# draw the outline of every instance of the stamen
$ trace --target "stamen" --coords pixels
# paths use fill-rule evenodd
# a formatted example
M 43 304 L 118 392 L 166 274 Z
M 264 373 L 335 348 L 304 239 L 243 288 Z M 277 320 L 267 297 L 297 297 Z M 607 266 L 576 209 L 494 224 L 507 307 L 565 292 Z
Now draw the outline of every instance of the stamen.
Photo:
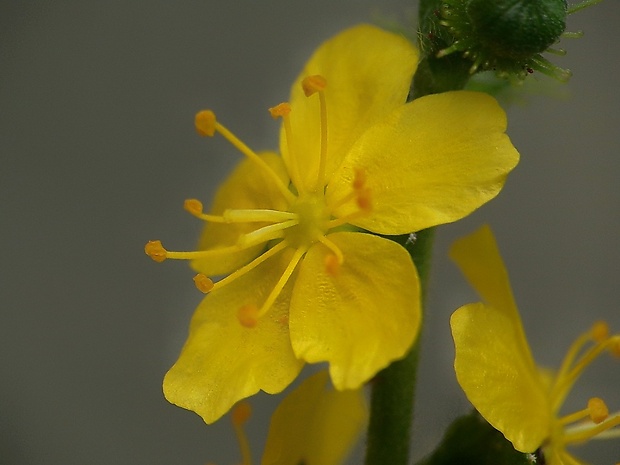
M 283 230 L 296 225 L 300 222 L 297 220 L 291 220 L 274 224 L 257 229 L 240 237 L 238 243 L 243 246 L 246 247 L 257 244 L 267 242 L 274 239 L 283 238 L 284 236 Z
M 234 408 L 231 416 L 232 422 L 239 444 L 242 457 L 242 465 L 251 465 L 251 453 L 248 438 L 243 427 L 249 419 L 251 415 L 251 407 L 249 403 L 245 401 L 241 401 Z
M 565 443 L 575 443 L 587 441 L 596 437 L 602 433 L 606 433 L 609 430 L 619 425 L 620 425 L 620 415 L 612 417 L 602 422 L 597 425 L 583 428 L 576 427 L 567 430 L 564 439 Z
M 257 314 L 257 319 L 260 318 L 266 314 L 274 303 L 277 298 L 293 273 L 297 265 L 305 253 L 307 249 L 303 248 L 296 249 L 290 262 L 275 286 L 261 307 Z
M 204 137 L 206 136 L 210 137 L 214 136 L 216 128 L 215 129 L 216 118 L 214 113 L 210 110 L 204 110 L 197 113 L 195 117 L 195 126 L 196 130 L 200 135 Z
M 276 107 L 269 108 L 269 111 L 271 115 L 274 119 L 278 119 L 276 118 L 281 117 L 287 116 L 290 114 L 291 110 L 290 104 L 288 102 L 284 102 L 274 106 Z
M 556 383 L 553 388 L 552 393 L 552 397 L 554 400 L 554 408 L 559 408 L 562 404 L 572 386 L 587 366 L 591 364 L 600 354 L 607 350 L 611 350 L 620 338 L 620 336 L 614 336 L 596 344 L 585 353 L 575 364 L 570 370 L 562 373 L 563 376 L 558 375 Z M 587 333 L 586 336 L 591 336 L 591 333 Z M 577 342 L 581 341 L 580 337 Z
M 226 221 L 220 216 L 204 214 L 203 211 L 203 203 L 196 199 L 186 199 L 184 202 L 184 209 L 197 218 L 202 219 L 206 221 L 218 223 L 225 223 Z
M 595 322 L 591 330 L 592 337 L 595 342 L 600 343 L 609 338 L 609 328 L 606 322 L 602 321 L 597 321 L 599 322 Z
M 214 285 L 213 281 L 205 275 L 201 273 L 199 273 L 194 276 L 193 280 L 197 289 L 203 293 L 209 293 L 213 289 Z
M 338 265 L 342 265 L 344 261 L 344 256 L 342 252 L 337 245 L 325 236 L 321 236 L 318 240 L 324 245 L 332 252 L 336 259 Z
M 269 249 L 261 255 L 257 257 L 249 263 L 235 271 L 219 281 L 215 283 L 211 291 L 213 291 L 223 287 L 236 279 L 250 271 L 263 262 L 272 257 L 279 252 L 289 246 L 285 241 L 281 241 L 273 247 Z
M 163 247 L 161 241 L 157 240 L 155 241 L 149 241 L 145 246 L 145 253 L 152 258 L 155 262 L 162 262 L 168 257 L 168 253 Z
M 259 316 L 258 317 L 259 312 L 258 308 L 254 305 L 247 305 L 240 307 L 237 313 L 237 317 L 241 325 L 249 329 L 253 328 L 257 325 Z
M 302 81 L 302 87 L 305 95 L 308 97 L 314 94 L 314 93 L 323 91 L 326 87 L 327 83 L 326 79 L 320 75 L 314 75 L 305 77 Z
M 299 219 L 297 214 L 290 212 L 266 209 L 231 209 L 224 211 L 222 217 L 228 223 L 262 222 L 270 222 L 274 223 L 281 222 L 288 220 L 295 220 Z
M 301 180 L 298 166 L 296 162 L 295 154 L 293 144 L 292 127 L 291 129 L 290 116 L 291 108 L 289 103 L 285 102 L 279 104 L 275 107 L 269 109 L 271 116 L 275 119 L 282 116 L 284 128 L 287 148 L 287 153 L 282 153 L 285 162 L 289 169 L 289 173 L 292 181 L 300 194 L 303 194 L 305 187 Z
M 326 273 L 332 276 L 336 276 L 340 270 L 340 264 L 336 255 L 334 254 L 328 254 L 325 258 L 324 262 L 325 268 Z
M 264 172 L 270 176 L 282 194 L 289 203 L 292 203 L 296 197 L 288 189 L 273 169 L 261 158 L 245 144 L 230 131 L 216 120 L 213 112 L 209 110 L 200 111 L 196 116 L 196 126 L 201 134 L 212 135 L 211 132 L 212 127 L 218 132 L 236 148 L 247 157 L 258 165 Z
M 366 171 L 362 169 L 358 168 L 355 168 L 354 173 L 355 171 L 354 177 L 353 184 L 352 182 L 353 188 L 353 189 L 357 191 L 362 189 L 364 186 L 366 182 L 367 178 Z
M 366 188 L 357 192 L 356 202 L 360 209 L 366 212 L 370 212 L 372 209 L 372 202 L 371 193 L 370 189 Z
M 168 251 L 160 247 L 165 253 L 165 258 L 158 260 L 152 257 L 155 261 L 162 261 L 167 258 L 172 259 L 190 260 L 197 259 L 206 259 L 217 258 L 223 255 L 241 251 L 256 245 L 256 243 L 251 243 L 247 244 L 236 244 L 229 246 L 212 249 L 193 251 Z M 161 241 L 153 241 L 158 243 L 161 247 Z M 148 243 L 144 250 L 149 246 L 149 245 Z
M 565 416 L 559 419 L 560 424 L 567 425 L 583 419 L 589 417 L 594 424 L 599 424 L 605 420 L 609 415 L 608 409 L 604 401 L 597 397 L 589 398 L 587 408 Z
M 327 112 L 324 91 L 327 85 L 327 80 L 322 76 L 318 75 L 314 75 L 303 78 L 302 87 L 305 95 L 308 97 L 318 92 L 319 96 L 320 118 L 320 148 L 319 169 L 316 187 L 316 191 L 321 191 L 325 185 L 325 175 L 327 152 Z
M 604 401 L 599 398 L 595 397 L 588 400 L 588 409 L 590 412 L 590 418 L 595 424 L 599 424 L 609 417 L 609 411 Z

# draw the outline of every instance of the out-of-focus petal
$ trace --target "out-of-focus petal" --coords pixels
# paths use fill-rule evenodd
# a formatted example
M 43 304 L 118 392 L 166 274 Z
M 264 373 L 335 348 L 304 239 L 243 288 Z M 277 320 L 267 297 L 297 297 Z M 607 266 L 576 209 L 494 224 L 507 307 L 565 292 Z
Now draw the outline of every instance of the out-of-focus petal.
M 328 386 L 327 372 L 319 372 L 306 380 L 283 400 L 273 415 L 262 461 L 262 465 L 333 465 L 342 463 L 346 455 L 358 437 L 367 418 L 367 410 L 363 390 L 335 391 Z

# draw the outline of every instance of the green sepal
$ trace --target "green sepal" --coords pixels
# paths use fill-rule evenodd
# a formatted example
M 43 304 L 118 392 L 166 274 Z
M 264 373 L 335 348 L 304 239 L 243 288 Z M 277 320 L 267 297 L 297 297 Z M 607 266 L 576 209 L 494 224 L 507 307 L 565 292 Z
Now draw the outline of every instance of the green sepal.
M 446 432 L 442 441 L 430 456 L 417 463 L 417 465 L 532 465 L 537 462 L 534 454 L 526 454 L 515 450 L 512 445 L 504 436 L 485 421 L 475 410 L 474 411 L 468 415 L 460 417 L 453 422 Z

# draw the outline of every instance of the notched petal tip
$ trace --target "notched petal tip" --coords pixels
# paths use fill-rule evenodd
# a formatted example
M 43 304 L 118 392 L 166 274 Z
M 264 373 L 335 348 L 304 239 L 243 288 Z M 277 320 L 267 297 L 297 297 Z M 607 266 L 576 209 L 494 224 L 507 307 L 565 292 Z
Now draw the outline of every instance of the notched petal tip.
M 146 254 L 151 257 L 154 261 L 159 262 L 163 262 L 167 257 L 167 251 L 163 247 L 161 241 L 157 240 L 155 241 L 150 241 L 146 244 L 144 249 Z
M 212 137 L 215 133 L 216 127 L 216 118 L 214 112 L 210 110 L 202 110 L 196 114 L 195 119 L 195 128 L 199 135 Z

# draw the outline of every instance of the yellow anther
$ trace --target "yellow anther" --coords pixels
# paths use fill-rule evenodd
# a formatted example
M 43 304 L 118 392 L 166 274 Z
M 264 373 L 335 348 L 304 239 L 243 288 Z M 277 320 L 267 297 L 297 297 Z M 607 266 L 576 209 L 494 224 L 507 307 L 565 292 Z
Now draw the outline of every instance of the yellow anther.
M 368 212 L 372 210 L 372 201 L 371 194 L 369 189 L 363 189 L 357 192 L 356 200 L 357 204 L 362 211 Z
M 340 262 L 335 254 L 330 253 L 326 256 L 324 261 L 326 273 L 332 276 L 336 276 L 339 272 L 340 268 Z
M 193 280 L 197 289 L 203 293 L 208 293 L 213 289 L 214 285 L 213 281 L 205 275 L 201 273 L 199 273 L 194 276 Z
M 241 401 L 233 408 L 231 416 L 232 421 L 235 426 L 240 426 L 244 424 L 248 421 L 250 417 L 252 412 L 251 405 L 245 401 Z
M 258 321 L 259 313 L 259 309 L 254 305 L 245 305 L 238 310 L 237 317 L 241 325 L 247 328 L 253 328 L 257 325 Z
M 366 172 L 362 169 L 355 169 L 355 174 L 353 182 L 353 188 L 357 191 L 362 189 L 366 182 L 367 177 L 366 176 Z
M 593 326 L 591 330 L 592 337 L 595 342 L 600 343 L 604 341 L 609 338 L 609 328 L 606 322 L 602 321 L 597 321 Z
M 146 244 L 144 249 L 146 254 L 151 257 L 154 261 L 159 262 L 163 262 L 167 257 L 167 251 L 163 247 L 161 241 L 157 240 L 155 241 L 150 241 Z
M 604 400 L 594 397 L 588 400 L 588 406 L 589 414 L 591 419 L 595 424 L 599 424 L 609 417 L 609 412 Z
M 311 75 L 313 76 L 308 76 L 302 80 L 302 87 L 305 95 L 308 97 L 312 95 L 317 92 L 320 92 L 324 90 L 327 84 L 326 80 L 323 76 L 319 75 Z
M 271 115 L 275 120 L 279 117 L 284 117 L 289 115 L 291 111 L 290 103 L 284 102 L 274 106 L 276 107 L 269 108 L 269 111 Z
M 198 216 L 202 215 L 203 211 L 203 203 L 196 199 L 186 199 L 184 202 L 184 209 L 194 216 Z
M 199 135 L 212 137 L 215 133 L 216 129 L 216 118 L 214 113 L 210 110 L 202 110 L 196 114 L 195 119 L 195 128 Z

